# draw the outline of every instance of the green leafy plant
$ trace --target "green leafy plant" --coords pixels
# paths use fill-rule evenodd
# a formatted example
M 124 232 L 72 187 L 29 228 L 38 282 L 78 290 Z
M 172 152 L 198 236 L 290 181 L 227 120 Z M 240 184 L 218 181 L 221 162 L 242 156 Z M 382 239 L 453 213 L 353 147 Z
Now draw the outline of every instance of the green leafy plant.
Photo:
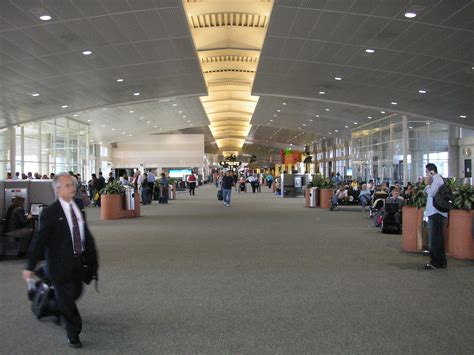
M 310 187 L 314 187 L 321 188 L 321 186 L 323 182 L 324 179 L 321 174 L 317 173 L 312 175 L 312 183 L 311 181 L 308 185 L 309 189 Z
M 474 204 L 474 190 L 471 185 L 460 185 L 456 186 L 453 190 L 453 208 L 459 210 L 464 210 L 469 212 Z
M 424 183 L 413 187 L 413 191 L 411 197 L 408 201 L 407 205 L 410 206 L 418 208 L 418 209 L 426 207 L 427 200 L 427 196 L 424 190 L 426 186 Z
M 320 188 L 325 189 L 330 189 L 335 188 L 335 183 L 332 179 L 328 178 L 323 178 L 322 180 L 321 178 Z
M 120 183 L 120 182 L 115 180 L 105 185 L 107 186 L 100 190 L 100 194 L 103 195 L 114 195 L 121 194 L 124 192 L 124 188 Z

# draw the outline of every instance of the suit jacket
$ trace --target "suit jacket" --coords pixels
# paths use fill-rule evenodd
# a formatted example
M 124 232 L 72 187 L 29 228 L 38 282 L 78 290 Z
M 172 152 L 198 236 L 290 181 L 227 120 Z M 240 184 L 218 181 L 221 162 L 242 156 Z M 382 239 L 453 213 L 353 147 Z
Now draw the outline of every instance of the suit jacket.
M 60 202 L 57 200 L 42 212 L 40 218 L 40 228 L 35 234 L 29 250 L 29 258 L 27 266 L 27 270 L 34 270 L 38 261 L 45 257 L 47 262 L 49 276 L 53 282 L 59 282 L 71 280 L 73 276 L 74 256 L 71 232 L 68 224 L 67 219 Z M 95 243 L 86 222 L 85 210 L 81 199 L 74 199 L 74 201 L 81 211 L 84 219 L 84 234 L 85 232 L 84 249 L 82 256 L 83 263 L 87 263 L 96 276 L 98 268 L 98 258 Z

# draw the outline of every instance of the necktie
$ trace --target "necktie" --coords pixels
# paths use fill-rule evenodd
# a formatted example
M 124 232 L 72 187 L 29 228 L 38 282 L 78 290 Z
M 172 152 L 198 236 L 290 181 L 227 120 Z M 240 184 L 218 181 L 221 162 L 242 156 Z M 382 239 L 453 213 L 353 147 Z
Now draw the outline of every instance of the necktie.
M 77 255 L 81 255 L 82 251 L 82 245 L 79 226 L 77 218 L 74 212 L 74 210 L 72 205 L 71 203 L 70 208 L 73 225 L 73 243 L 74 253 Z

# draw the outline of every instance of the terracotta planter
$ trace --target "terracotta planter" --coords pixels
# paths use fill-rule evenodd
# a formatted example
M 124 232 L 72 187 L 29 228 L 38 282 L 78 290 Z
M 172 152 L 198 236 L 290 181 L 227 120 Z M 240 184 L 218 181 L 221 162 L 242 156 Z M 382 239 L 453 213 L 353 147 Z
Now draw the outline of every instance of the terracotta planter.
M 465 259 L 474 260 L 474 242 L 472 230 L 472 223 L 474 215 L 474 211 L 467 212 L 463 210 L 452 210 L 449 212 L 448 233 L 449 235 L 448 240 L 449 254 L 454 257 L 460 259 Z
M 419 210 L 415 207 L 409 206 L 404 206 L 402 209 L 403 222 L 402 225 L 402 250 L 409 252 L 414 252 L 418 250 L 418 214 Z
M 321 189 L 320 188 L 316 188 L 315 193 L 316 193 L 315 200 L 315 206 L 316 208 L 320 208 L 321 206 L 321 192 L 320 194 Z
M 322 188 L 321 190 L 320 188 L 320 204 L 321 208 L 324 208 L 329 209 L 331 205 L 331 201 L 330 201 L 333 196 L 334 192 L 334 190 L 330 189 L 326 189 Z
M 101 195 L 101 219 L 103 220 L 118 219 L 122 218 L 123 203 L 123 199 L 122 195 Z

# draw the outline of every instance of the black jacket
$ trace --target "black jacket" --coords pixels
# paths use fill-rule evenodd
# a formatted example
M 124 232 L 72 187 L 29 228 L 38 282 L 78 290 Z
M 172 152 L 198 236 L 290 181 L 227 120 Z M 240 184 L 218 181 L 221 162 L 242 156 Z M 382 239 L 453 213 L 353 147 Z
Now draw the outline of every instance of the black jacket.
M 35 234 L 29 250 L 29 259 L 27 265 L 27 270 L 34 270 L 38 261 L 45 257 L 47 261 L 49 275 L 53 282 L 59 282 L 71 280 L 73 272 L 74 258 L 72 238 L 67 219 L 60 202 L 57 200 L 42 212 L 40 219 L 40 228 Z M 85 236 L 85 243 L 82 257 L 84 261 L 92 270 L 95 276 L 97 274 L 98 266 L 98 258 L 95 243 L 86 222 L 84 228 Z M 85 210 L 81 199 L 75 199 L 74 201 L 81 211 L 85 222 L 86 221 Z

